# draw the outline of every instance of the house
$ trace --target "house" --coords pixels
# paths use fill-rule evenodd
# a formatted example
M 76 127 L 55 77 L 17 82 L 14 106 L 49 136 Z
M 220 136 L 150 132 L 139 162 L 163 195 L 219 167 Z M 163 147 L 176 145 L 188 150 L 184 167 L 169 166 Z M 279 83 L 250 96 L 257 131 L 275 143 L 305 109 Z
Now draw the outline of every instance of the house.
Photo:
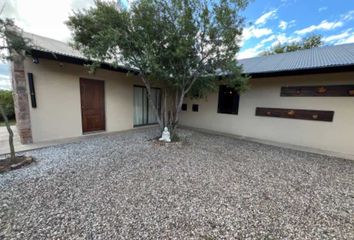
M 181 125 L 245 137 L 255 140 L 313 151 L 317 151 L 348 158 L 354 158 L 354 43 L 345 45 L 331 46 L 295 52 L 240 60 L 246 73 L 251 76 L 250 89 L 240 96 L 232 89 L 221 85 L 219 91 L 202 100 L 186 99 L 182 108 Z M 128 69 L 121 67 L 114 68 L 108 64 L 104 64 L 92 75 L 83 65 L 88 62 L 81 53 L 62 42 L 31 34 L 26 34 L 35 44 L 32 56 L 23 61 L 17 60 L 12 63 L 13 85 L 18 131 L 22 142 L 27 143 L 80 136 L 84 134 L 100 131 L 110 132 L 131 129 L 135 127 L 155 123 L 155 118 L 146 99 L 146 90 L 136 74 L 127 75 Z M 153 100 L 159 104 L 161 91 L 158 87 L 153 89 Z
M 23 60 L 17 60 L 12 63 L 12 81 L 18 132 L 22 143 L 28 143 L 74 137 L 93 132 L 104 131 L 110 132 L 126 130 L 134 127 L 156 123 L 155 117 L 148 105 L 145 89 L 140 79 L 134 74 L 127 75 L 128 69 L 122 68 L 114 68 L 108 64 L 104 64 L 93 74 L 89 73 L 88 68 L 84 67 L 87 62 L 86 58 L 78 51 L 72 48 L 67 44 L 62 42 L 28 33 L 24 33 L 25 37 L 29 38 L 35 46 L 32 50 L 32 56 Z M 152 88 L 152 94 L 156 102 L 160 100 L 160 88 Z

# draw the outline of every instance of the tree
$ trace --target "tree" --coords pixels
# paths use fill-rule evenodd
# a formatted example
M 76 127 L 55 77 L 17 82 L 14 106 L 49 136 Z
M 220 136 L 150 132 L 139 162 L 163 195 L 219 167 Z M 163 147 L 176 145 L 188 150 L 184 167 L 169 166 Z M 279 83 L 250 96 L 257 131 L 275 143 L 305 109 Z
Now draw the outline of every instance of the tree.
M 301 41 L 284 44 L 278 44 L 269 50 L 262 53 L 261 54 L 261 55 L 266 56 L 271 55 L 288 52 L 292 52 L 300 50 L 309 49 L 322 46 L 323 44 L 321 35 L 313 35 L 302 39 Z
M 199 97 L 210 91 L 215 90 L 219 83 L 217 75 L 225 76 L 222 81 L 240 91 L 244 91 L 248 78 L 242 74 L 242 68 L 237 64 L 236 55 L 240 48 L 239 43 L 242 35 L 243 19 L 238 13 L 247 6 L 249 0 L 223 0 L 217 1 L 207 0 L 138 0 L 133 2 L 129 9 L 117 8 L 115 3 L 96 1 L 95 6 L 87 10 L 79 11 L 70 16 L 67 23 L 73 34 L 74 46 L 95 62 L 94 67 L 98 67 L 100 62 L 111 62 L 115 65 L 124 65 L 137 71 L 147 90 L 148 98 L 161 129 L 168 124 L 173 133 L 179 123 L 179 116 L 184 98 L 188 95 Z M 164 97 L 173 100 L 169 107 L 164 103 L 164 114 L 160 114 L 157 107 L 151 99 L 151 84 L 158 81 L 165 86 Z M 167 116 L 167 108 L 169 108 L 169 116 Z
M 12 91 L 6 90 L 1 90 L 0 88 L 0 102 L 2 103 L 4 110 L 5 114 L 7 115 L 8 119 L 14 119 L 15 117 L 14 107 L 14 103 L 12 93 Z M 0 114 L 0 121 L 4 121 L 4 120 Z
M 30 52 L 29 41 L 28 39 L 23 38 L 21 33 L 14 23 L 11 19 L 0 19 L 0 48 L 1 52 L 0 56 L 1 60 L 12 60 L 17 57 L 22 58 L 25 56 L 26 52 Z M 5 105 L 5 101 L 2 99 L 0 99 L 0 113 L 5 122 L 5 124 L 9 134 L 10 158 L 11 161 L 14 161 L 16 157 L 15 152 L 13 141 L 13 132 L 11 129 L 7 114 L 5 110 L 7 106 Z
M 10 154 L 10 158 L 11 160 L 15 160 L 16 157 L 15 152 L 13 141 L 13 137 L 14 135 L 12 130 L 8 119 L 4 109 L 1 102 L 0 103 L 0 112 L 5 122 L 5 125 L 9 134 L 9 138 Z

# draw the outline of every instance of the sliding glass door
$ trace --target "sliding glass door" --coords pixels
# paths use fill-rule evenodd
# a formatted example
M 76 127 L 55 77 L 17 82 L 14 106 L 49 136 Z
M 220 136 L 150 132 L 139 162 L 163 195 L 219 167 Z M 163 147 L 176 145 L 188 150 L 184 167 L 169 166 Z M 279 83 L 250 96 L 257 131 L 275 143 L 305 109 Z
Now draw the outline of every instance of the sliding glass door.
M 157 120 L 152 108 L 148 101 L 147 92 L 145 87 L 135 86 L 134 87 L 134 126 L 139 126 L 144 125 L 153 124 L 157 123 Z M 151 96 L 152 100 L 158 108 L 159 112 L 160 111 L 161 101 L 161 90 L 157 88 L 152 88 L 151 91 Z

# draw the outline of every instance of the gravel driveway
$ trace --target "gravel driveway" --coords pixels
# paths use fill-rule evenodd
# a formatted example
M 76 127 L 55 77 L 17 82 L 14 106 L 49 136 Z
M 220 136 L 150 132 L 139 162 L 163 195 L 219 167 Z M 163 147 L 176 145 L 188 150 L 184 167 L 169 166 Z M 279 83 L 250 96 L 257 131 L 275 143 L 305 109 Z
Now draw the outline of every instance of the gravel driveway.
M 37 163 L 22 169 L 0 175 L 0 239 L 190 239 L 354 239 L 354 161 L 339 159 L 275 147 L 219 136 L 200 133 L 188 130 L 181 130 L 183 144 L 163 146 L 147 140 L 155 136 L 157 129 L 143 129 L 109 136 L 94 137 L 81 142 L 32 151 L 31 154 L 37 159 Z

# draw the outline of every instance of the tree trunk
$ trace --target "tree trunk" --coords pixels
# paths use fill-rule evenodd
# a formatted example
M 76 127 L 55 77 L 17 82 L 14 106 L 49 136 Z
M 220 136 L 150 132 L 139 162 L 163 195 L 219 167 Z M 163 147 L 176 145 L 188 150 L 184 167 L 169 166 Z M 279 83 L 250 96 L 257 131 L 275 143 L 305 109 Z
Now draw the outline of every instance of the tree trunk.
M 167 126 L 168 124 L 168 115 L 167 100 L 167 88 L 165 88 L 164 91 L 164 105 L 163 114 L 164 122 L 164 126 Z
M 184 88 L 180 89 L 176 88 L 175 91 L 175 101 L 171 100 L 172 106 L 170 110 L 167 107 L 167 88 L 165 88 L 163 99 L 163 104 L 161 116 L 160 114 L 157 107 L 154 103 L 151 98 L 151 88 L 150 81 L 142 74 L 140 74 L 140 75 L 145 86 L 147 90 L 148 98 L 148 100 L 153 110 L 153 111 L 157 118 L 157 121 L 160 127 L 160 128 L 162 132 L 165 126 L 169 126 L 169 129 L 172 137 L 176 132 L 176 131 L 179 121 L 179 117 L 184 98 L 189 89 L 185 90 Z M 171 92 L 172 96 L 173 92 Z
M 173 118 L 171 126 L 171 135 L 174 135 L 176 132 L 178 126 L 179 120 L 179 116 L 183 102 L 185 96 L 185 92 L 182 88 L 180 96 L 178 91 L 176 91 L 176 95 L 174 107 L 174 111 Z
M 10 126 L 10 124 L 4 110 L 2 105 L 0 103 L 0 111 L 3 118 L 5 122 L 6 127 L 9 134 L 9 139 L 10 153 L 10 157 L 12 161 L 15 160 L 15 151 L 13 141 L 13 132 Z
M 151 97 L 151 88 L 150 81 L 145 78 L 145 76 L 141 75 L 140 75 L 145 86 L 147 90 L 148 100 L 151 106 L 156 117 L 157 117 L 157 121 L 159 125 L 161 130 L 164 128 L 164 125 L 159 112 L 156 105 L 155 104 L 152 100 Z

